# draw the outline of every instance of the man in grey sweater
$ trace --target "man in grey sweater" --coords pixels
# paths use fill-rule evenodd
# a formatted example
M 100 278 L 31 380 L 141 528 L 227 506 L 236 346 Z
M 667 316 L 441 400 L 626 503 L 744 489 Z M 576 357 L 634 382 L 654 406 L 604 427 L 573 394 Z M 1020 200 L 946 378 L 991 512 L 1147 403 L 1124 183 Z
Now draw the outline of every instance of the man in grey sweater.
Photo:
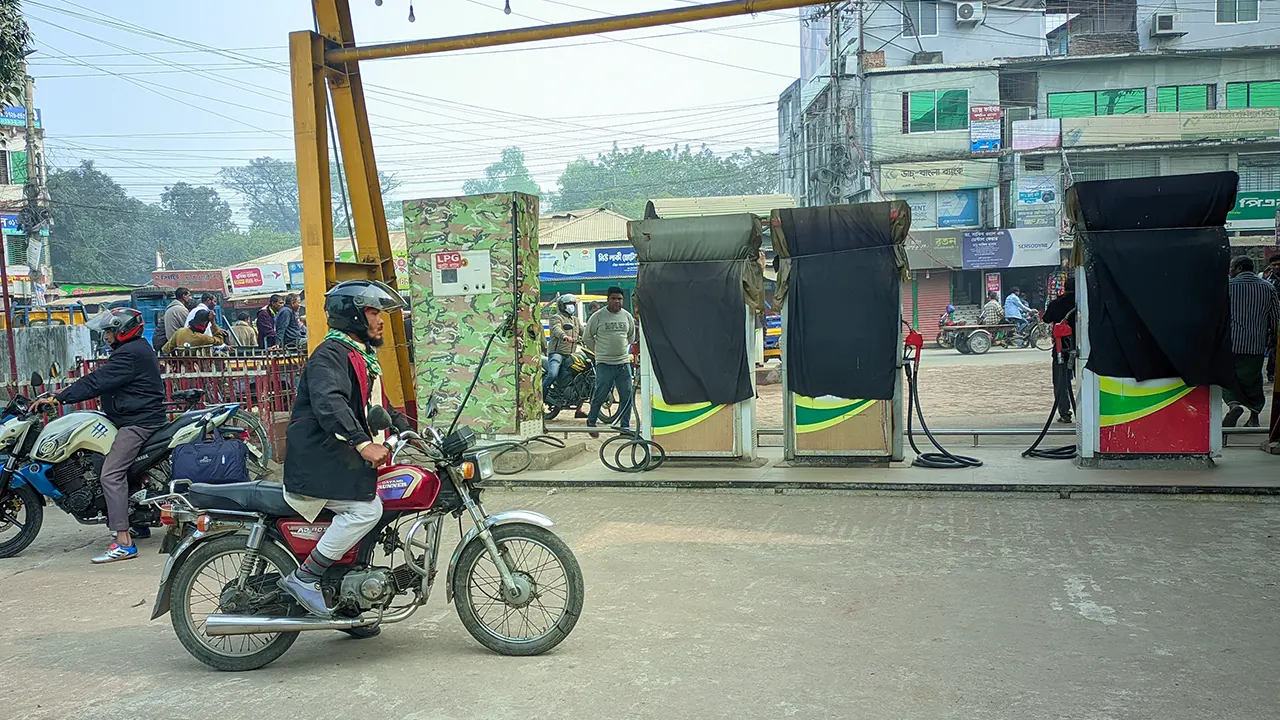
M 617 286 L 607 289 L 607 307 L 597 312 L 588 319 L 583 339 L 585 345 L 595 353 L 595 387 L 586 424 L 590 427 L 596 426 L 602 404 L 608 397 L 611 389 L 616 388 L 620 400 L 616 424 L 628 430 L 634 393 L 632 383 L 630 359 L 630 346 L 635 341 L 636 327 L 634 319 L 631 314 L 622 308 L 623 291 Z

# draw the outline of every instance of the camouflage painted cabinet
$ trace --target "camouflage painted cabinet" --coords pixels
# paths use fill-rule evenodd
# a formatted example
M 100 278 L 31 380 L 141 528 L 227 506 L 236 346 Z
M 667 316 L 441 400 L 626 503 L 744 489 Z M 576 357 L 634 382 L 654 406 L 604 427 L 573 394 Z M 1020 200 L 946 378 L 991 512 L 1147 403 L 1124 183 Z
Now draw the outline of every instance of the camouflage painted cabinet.
M 411 200 L 403 202 L 406 235 L 414 354 L 415 388 L 420 410 L 434 393 L 444 420 L 451 419 L 472 380 L 491 336 L 498 332 L 460 422 L 480 432 L 507 435 L 533 435 L 541 431 L 542 419 L 540 394 L 541 328 L 536 316 L 539 296 L 537 223 L 539 198 L 517 192 Z M 514 327 L 503 332 L 503 324 L 514 314 Z

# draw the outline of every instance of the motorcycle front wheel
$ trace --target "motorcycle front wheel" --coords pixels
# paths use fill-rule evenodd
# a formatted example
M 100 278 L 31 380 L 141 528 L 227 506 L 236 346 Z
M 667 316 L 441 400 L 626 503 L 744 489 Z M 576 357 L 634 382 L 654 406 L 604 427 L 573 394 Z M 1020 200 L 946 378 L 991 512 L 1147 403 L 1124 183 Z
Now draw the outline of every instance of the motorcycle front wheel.
M 188 652 L 203 663 L 218 670 L 238 672 L 261 668 L 281 656 L 296 640 L 298 632 L 220 636 L 209 636 L 204 633 L 204 622 L 208 615 L 216 613 L 282 615 L 290 614 L 292 599 L 276 587 L 276 580 L 294 569 L 298 563 L 286 551 L 270 541 L 264 542 L 245 590 L 241 593 L 236 588 L 241 563 L 248 551 L 245 535 L 233 534 L 209 540 L 195 549 L 176 571 L 170 594 L 170 613 L 175 634 Z
M 29 546 L 39 533 L 43 519 L 43 497 L 28 484 L 15 487 L 10 487 L 0 499 L 0 558 L 7 558 L 17 555 Z
M 499 654 L 514 656 L 541 655 L 559 644 L 573 629 L 581 613 L 584 595 L 584 584 L 579 566 L 571 550 L 551 531 L 535 525 L 516 523 L 493 527 L 493 538 L 516 581 L 519 591 L 517 597 L 505 597 L 497 567 L 482 541 L 476 537 L 465 547 L 459 558 L 452 589 L 457 612 L 465 628 L 481 644 Z

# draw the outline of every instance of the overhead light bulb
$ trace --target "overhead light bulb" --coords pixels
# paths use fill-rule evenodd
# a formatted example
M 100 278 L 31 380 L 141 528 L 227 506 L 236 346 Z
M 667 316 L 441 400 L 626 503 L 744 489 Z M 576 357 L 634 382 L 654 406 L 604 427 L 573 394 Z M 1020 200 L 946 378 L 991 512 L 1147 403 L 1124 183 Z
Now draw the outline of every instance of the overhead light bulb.
M 512 11 L 510 4 L 510 0 L 505 0 L 504 14 L 510 15 Z
M 409 4 L 409 10 L 408 21 L 412 23 L 416 21 L 416 19 L 413 8 L 412 3 Z

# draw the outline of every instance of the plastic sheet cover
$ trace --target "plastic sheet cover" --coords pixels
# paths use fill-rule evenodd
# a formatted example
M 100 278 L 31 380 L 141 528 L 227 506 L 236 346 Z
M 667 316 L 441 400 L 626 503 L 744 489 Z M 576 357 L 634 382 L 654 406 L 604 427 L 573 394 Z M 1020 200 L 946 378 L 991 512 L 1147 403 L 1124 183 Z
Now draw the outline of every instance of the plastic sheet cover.
M 903 243 L 909 229 L 910 215 L 906 202 L 889 202 L 774 210 L 771 225 L 773 245 L 781 258 L 777 299 L 787 304 L 786 347 L 786 368 L 789 391 L 808 397 L 834 396 L 849 399 L 892 399 L 901 350 L 899 333 L 901 325 L 900 281 L 907 262 Z
M 1233 172 L 1077 183 L 1067 190 L 1067 213 L 1076 225 L 1086 265 L 1090 354 L 1085 368 L 1099 375 L 1143 380 L 1178 377 L 1190 386 L 1217 385 L 1230 388 L 1236 385 L 1230 346 L 1230 315 L 1227 272 L 1231 254 L 1224 221 L 1234 205 L 1238 176 Z
M 696 403 L 731 404 L 753 397 L 754 391 L 749 373 L 746 336 L 747 304 L 760 311 L 763 300 L 763 280 L 760 253 L 762 238 L 760 221 L 752 214 L 632 221 L 628 226 L 629 238 L 636 250 L 639 264 L 636 286 L 638 320 L 664 401 L 674 404 Z

